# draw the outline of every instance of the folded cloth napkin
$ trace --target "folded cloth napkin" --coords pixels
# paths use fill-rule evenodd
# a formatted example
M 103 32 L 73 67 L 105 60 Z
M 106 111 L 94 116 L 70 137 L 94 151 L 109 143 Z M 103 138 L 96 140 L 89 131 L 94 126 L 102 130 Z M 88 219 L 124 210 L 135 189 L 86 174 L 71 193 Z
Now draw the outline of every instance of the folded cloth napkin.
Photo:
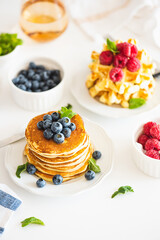
M 123 40 L 127 37 L 134 37 L 138 39 L 142 42 L 143 40 L 143 45 L 149 49 L 153 47 L 153 55 L 154 53 L 159 60 L 159 53 L 155 53 L 160 50 L 160 16 L 160 0 L 86 0 L 66 0 L 68 4 L 67 5 L 72 17 L 85 33 L 93 39 L 96 39 L 98 35 L 99 35 L 105 38 L 108 33 L 115 38 L 115 37 Z
M 0 236 L 1 236 L 5 229 L 8 222 L 10 218 L 17 209 L 21 204 L 22 202 L 12 190 L 7 186 L 3 184 L 0 184 Z

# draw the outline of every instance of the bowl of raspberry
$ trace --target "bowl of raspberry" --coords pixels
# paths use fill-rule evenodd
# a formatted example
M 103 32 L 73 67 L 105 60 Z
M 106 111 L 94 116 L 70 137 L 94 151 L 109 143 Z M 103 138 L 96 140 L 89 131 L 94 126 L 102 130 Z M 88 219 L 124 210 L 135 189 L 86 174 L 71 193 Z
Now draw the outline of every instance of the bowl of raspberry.
M 8 76 L 11 91 L 14 101 L 21 107 L 27 110 L 32 111 L 36 111 L 36 112 L 40 111 L 49 110 L 53 108 L 60 100 L 62 98 L 64 86 L 64 71 L 61 65 L 54 60 L 50 58 L 46 57 L 33 57 L 24 61 L 20 61 L 10 68 Z
M 156 120 L 154 121 L 150 121 L 146 122 L 137 128 L 134 132 L 132 137 L 133 149 L 133 154 L 135 162 L 138 168 L 146 174 L 153 177 L 160 178 L 160 120 Z

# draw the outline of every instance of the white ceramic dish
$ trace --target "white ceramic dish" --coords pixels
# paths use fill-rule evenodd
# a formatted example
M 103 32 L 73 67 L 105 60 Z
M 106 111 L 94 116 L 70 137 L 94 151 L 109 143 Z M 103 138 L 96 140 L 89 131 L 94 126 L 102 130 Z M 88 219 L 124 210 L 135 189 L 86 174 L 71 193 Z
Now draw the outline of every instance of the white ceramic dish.
M 6 66 L 9 65 L 9 64 L 16 56 L 19 50 L 19 48 L 22 46 L 17 46 L 13 51 L 8 54 L 4 55 L 5 56 L 0 56 L 0 64 L 1 68 Z
M 25 59 L 25 61 L 19 61 L 15 64 L 12 64 L 12 66 L 9 70 L 8 77 L 11 90 L 11 91 L 13 98 L 18 105 L 23 108 L 30 111 L 36 111 L 38 112 L 47 110 L 55 106 L 60 100 L 62 98 L 64 85 L 64 71 L 61 65 L 54 60 L 50 58 L 42 57 L 33 57 L 31 58 Z M 35 62 L 37 64 L 43 65 L 49 69 L 59 69 L 61 73 L 61 77 L 62 79 L 61 81 L 56 87 L 46 91 L 42 92 L 30 92 L 24 91 L 20 89 L 13 84 L 12 79 L 17 76 L 18 72 L 23 69 L 26 69 L 31 61 Z
M 18 165 L 21 165 L 26 162 L 26 158 L 23 155 L 23 151 L 26 143 L 25 139 L 23 139 L 8 146 L 8 147 L 5 159 L 5 166 L 12 180 L 18 185 L 28 191 L 39 195 L 55 197 L 56 196 L 63 196 L 76 194 L 89 189 L 95 186 L 106 176 L 111 172 L 113 164 L 113 147 L 112 143 L 110 139 L 107 135 L 104 129 L 98 125 L 86 119 L 84 119 L 85 126 L 86 130 L 90 136 L 92 142 L 96 150 L 101 151 L 102 155 L 101 159 L 97 160 L 97 164 L 100 166 L 101 170 L 92 181 L 87 181 L 84 176 L 82 176 L 74 180 L 71 180 L 60 185 L 56 186 L 51 183 L 47 183 L 43 189 L 36 188 L 36 182 L 38 177 L 30 175 L 26 172 L 22 173 L 21 177 L 20 179 L 16 177 L 15 173 Z
M 82 71 L 81 72 L 76 74 L 76 76 L 71 84 L 71 90 L 72 94 L 76 99 L 80 105 L 89 110 L 99 115 L 100 115 L 113 118 L 118 118 L 131 117 L 135 115 L 144 113 L 145 112 L 153 110 L 155 108 L 160 106 L 160 96 L 159 92 L 160 86 L 160 82 L 158 79 L 156 83 L 156 88 L 154 94 L 152 98 L 148 100 L 146 104 L 139 108 L 135 109 L 122 108 L 121 106 L 108 106 L 104 104 L 99 102 L 90 96 L 89 92 L 85 84 L 86 79 L 88 74 L 89 74 L 89 72 L 86 68 L 86 70 Z
M 140 135 L 141 134 L 143 129 L 143 125 L 148 122 L 148 120 L 144 122 L 144 123 L 134 129 L 132 136 L 132 140 L 133 156 L 135 162 L 138 168 L 143 172 L 148 175 L 153 177 L 160 178 L 160 160 L 159 160 L 149 157 L 144 154 L 143 149 L 141 144 L 137 143 L 137 140 Z M 153 121 L 159 124 L 160 124 L 160 119 L 153 119 L 149 121 Z

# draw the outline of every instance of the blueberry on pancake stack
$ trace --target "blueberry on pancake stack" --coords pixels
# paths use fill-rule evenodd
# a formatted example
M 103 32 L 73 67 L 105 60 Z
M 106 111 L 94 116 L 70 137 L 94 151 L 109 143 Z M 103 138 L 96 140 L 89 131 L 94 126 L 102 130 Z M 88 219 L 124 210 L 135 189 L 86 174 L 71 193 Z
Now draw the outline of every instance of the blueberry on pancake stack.
M 36 170 L 35 174 L 39 177 L 47 181 L 52 182 L 54 176 L 58 174 L 63 177 L 63 182 L 77 177 L 82 175 L 86 170 L 88 166 L 88 160 L 91 158 L 93 151 L 92 145 L 88 136 L 85 130 L 83 120 L 79 115 L 67 110 L 67 108 L 61 108 L 61 111 L 55 112 L 51 112 L 34 117 L 29 123 L 26 129 L 25 135 L 27 142 L 24 153 L 27 157 L 27 161 L 35 166 Z

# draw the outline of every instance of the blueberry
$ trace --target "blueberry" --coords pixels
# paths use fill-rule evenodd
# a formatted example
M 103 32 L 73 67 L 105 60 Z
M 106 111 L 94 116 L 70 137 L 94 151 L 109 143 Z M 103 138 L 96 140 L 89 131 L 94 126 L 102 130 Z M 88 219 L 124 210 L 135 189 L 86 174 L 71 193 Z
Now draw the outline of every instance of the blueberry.
M 70 137 L 71 133 L 71 129 L 69 128 L 63 128 L 62 133 L 64 134 L 65 138 L 66 138 Z
M 54 135 L 53 138 L 54 142 L 57 142 L 55 143 L 60 144 L 64 142 L 65 138 L 63 134 L 62 133 L 58 133 Z
M 34 92 L 30 89 L 27 89 L 28 92 Z
M 39 89 L 35 89 L 34 92 L 41 92 L 42 90 L 38 88 Z
M 29 68 L 27 77 L 30 79 L 32 79 L 32 78 L 35 73 L 31 68 L 30 70 Z
M 52 70 L 51 73 L 52 76 L 56 76 L 60 78 L 60 70 Z
M 49 140 L 49 139 L 53 138 L 53 131 L 52 133 L 51 129 L 47 128 L 49 129 L 46 129 L 43 133 L 43 134 L 45 138 L 45 139 Z
M 43 120 L 48 120 L 52 121 L 52 116 L 48 114 L 47 114 L 43 116 Z
M 49 88 L 48 86 L 44 86 L 43 88 L 42 86 L 42 91 L 46 91 L 50 89 Z
M 70 126 L 68 127 L 72 130 L 70 131 L 74 131 L 76 129 L 76 125 L 75 124 L 71 122 Z
M 46 81 L 50 78 L 49 77 L 47 73 L 47 71 L 45 71 L 40 74 L 40 75 L 43 80 Z
M 44 82 L 40 82 L 39 85 L 40 88 L 42 88 L 46 85 L 45 84 Z
M 51 76 L 51 70 L 46 70 L 49 77 Z
M 39 121 L 37 124 L 37 128 L 40 130 L 43 130 L 43 121 Z
M 35 80 L 35 81 L 32 82 L 32 89 L 35 90 L 39 88 L 39 82 Z
M 19 88 L 22 90 L 26 91 L 27 89 L 25 85 L 23 84 L 19 84 L 18 87 Z
M 85 177 L 87 180 L 91 180 L 95 178 L 95 172 L 91 170 L 90 170 L 85 173 Z
M 25 86 L 30 89 L 32 86 L 32 82 L 30 81 L 26 81 Z
M 61 79 L 58 77 L 57 76 L 53 76 L 52 78 L 55 84 L 58 85 L 60 83 Z
M 36 74 L 40 74 L 44 71 L 40 69 L 36 69 Z M 41 78 L 41 75 L 40 76 Z
M 46 129 L 51 127 L 52 123 L 52 122 L 48 120 L 44 120 L 46 121 L 43 121 L 43 129 Z
M 41 78 L 39 74 L 35 74 L 32 76 L 32 80 L 40 81 L 41 79 Z
M 55 175 L 52 179 L 53 183 L 56 185 L 58 185 L 62 183 L 63 181 L 63 177 L 60 175 L 59 174 Z
M 47 83 L 47 85 L 50 89 L 55 87 L 56 85 L 53 80 L 49 80 L 51 79 L 47 80 L 46 85 Z
M 71 122 L 70 123 L 70 119 L 67 117 L 63 117 L 62 120 L 62 122 L 61 122 L 64 128 L 65 127 L 69 127 Z
M 100 159 L 102 154 L 101 153 L 100 151 L 94 151 L 92 155 L 92 157 L 96 160 Z
M 36 67 L 37 69 L 42 71 L 43 70 L 44 72 L 45 68 L 43 65 L 37 65 Z
M 61 132 L 63 128 L 61 123 L 57 122 L 53 122 L 51 126 L 51 130 L 55 133 L 60 133 Z
M 26 77 L 27 75 L 27 70 L 21 70 L 18 75 L 22 75 Z
M 29 65 L 29 69 L 36 69 L 37 66 L 36 65 L 34 62 L 30 62 Z
M 46 185 L 46 181 L 41 178 L 39 179 L 38 179 L 36 183 L 37 187 L 41 188 L 45 186 Z
M 19 84 L 25 84 L 27 80 L 23 75 L 19 75 L 18 77 L 19 81 Z
M 17 77 L 13 79 L 12 80 L 12 81 L 15 85 L 19 83 L 19 78 Z
M 27 163 L 29 164 L 27 164 L 27 169 L 26 170 L 29 174 L 33 175 L 36 171 L 36 167 L 32 164 Z
M 52 118 L 53 121 L 57 121 L 60 117 L 60 114 L 58 112 L 54 112 L 51 114 Z

